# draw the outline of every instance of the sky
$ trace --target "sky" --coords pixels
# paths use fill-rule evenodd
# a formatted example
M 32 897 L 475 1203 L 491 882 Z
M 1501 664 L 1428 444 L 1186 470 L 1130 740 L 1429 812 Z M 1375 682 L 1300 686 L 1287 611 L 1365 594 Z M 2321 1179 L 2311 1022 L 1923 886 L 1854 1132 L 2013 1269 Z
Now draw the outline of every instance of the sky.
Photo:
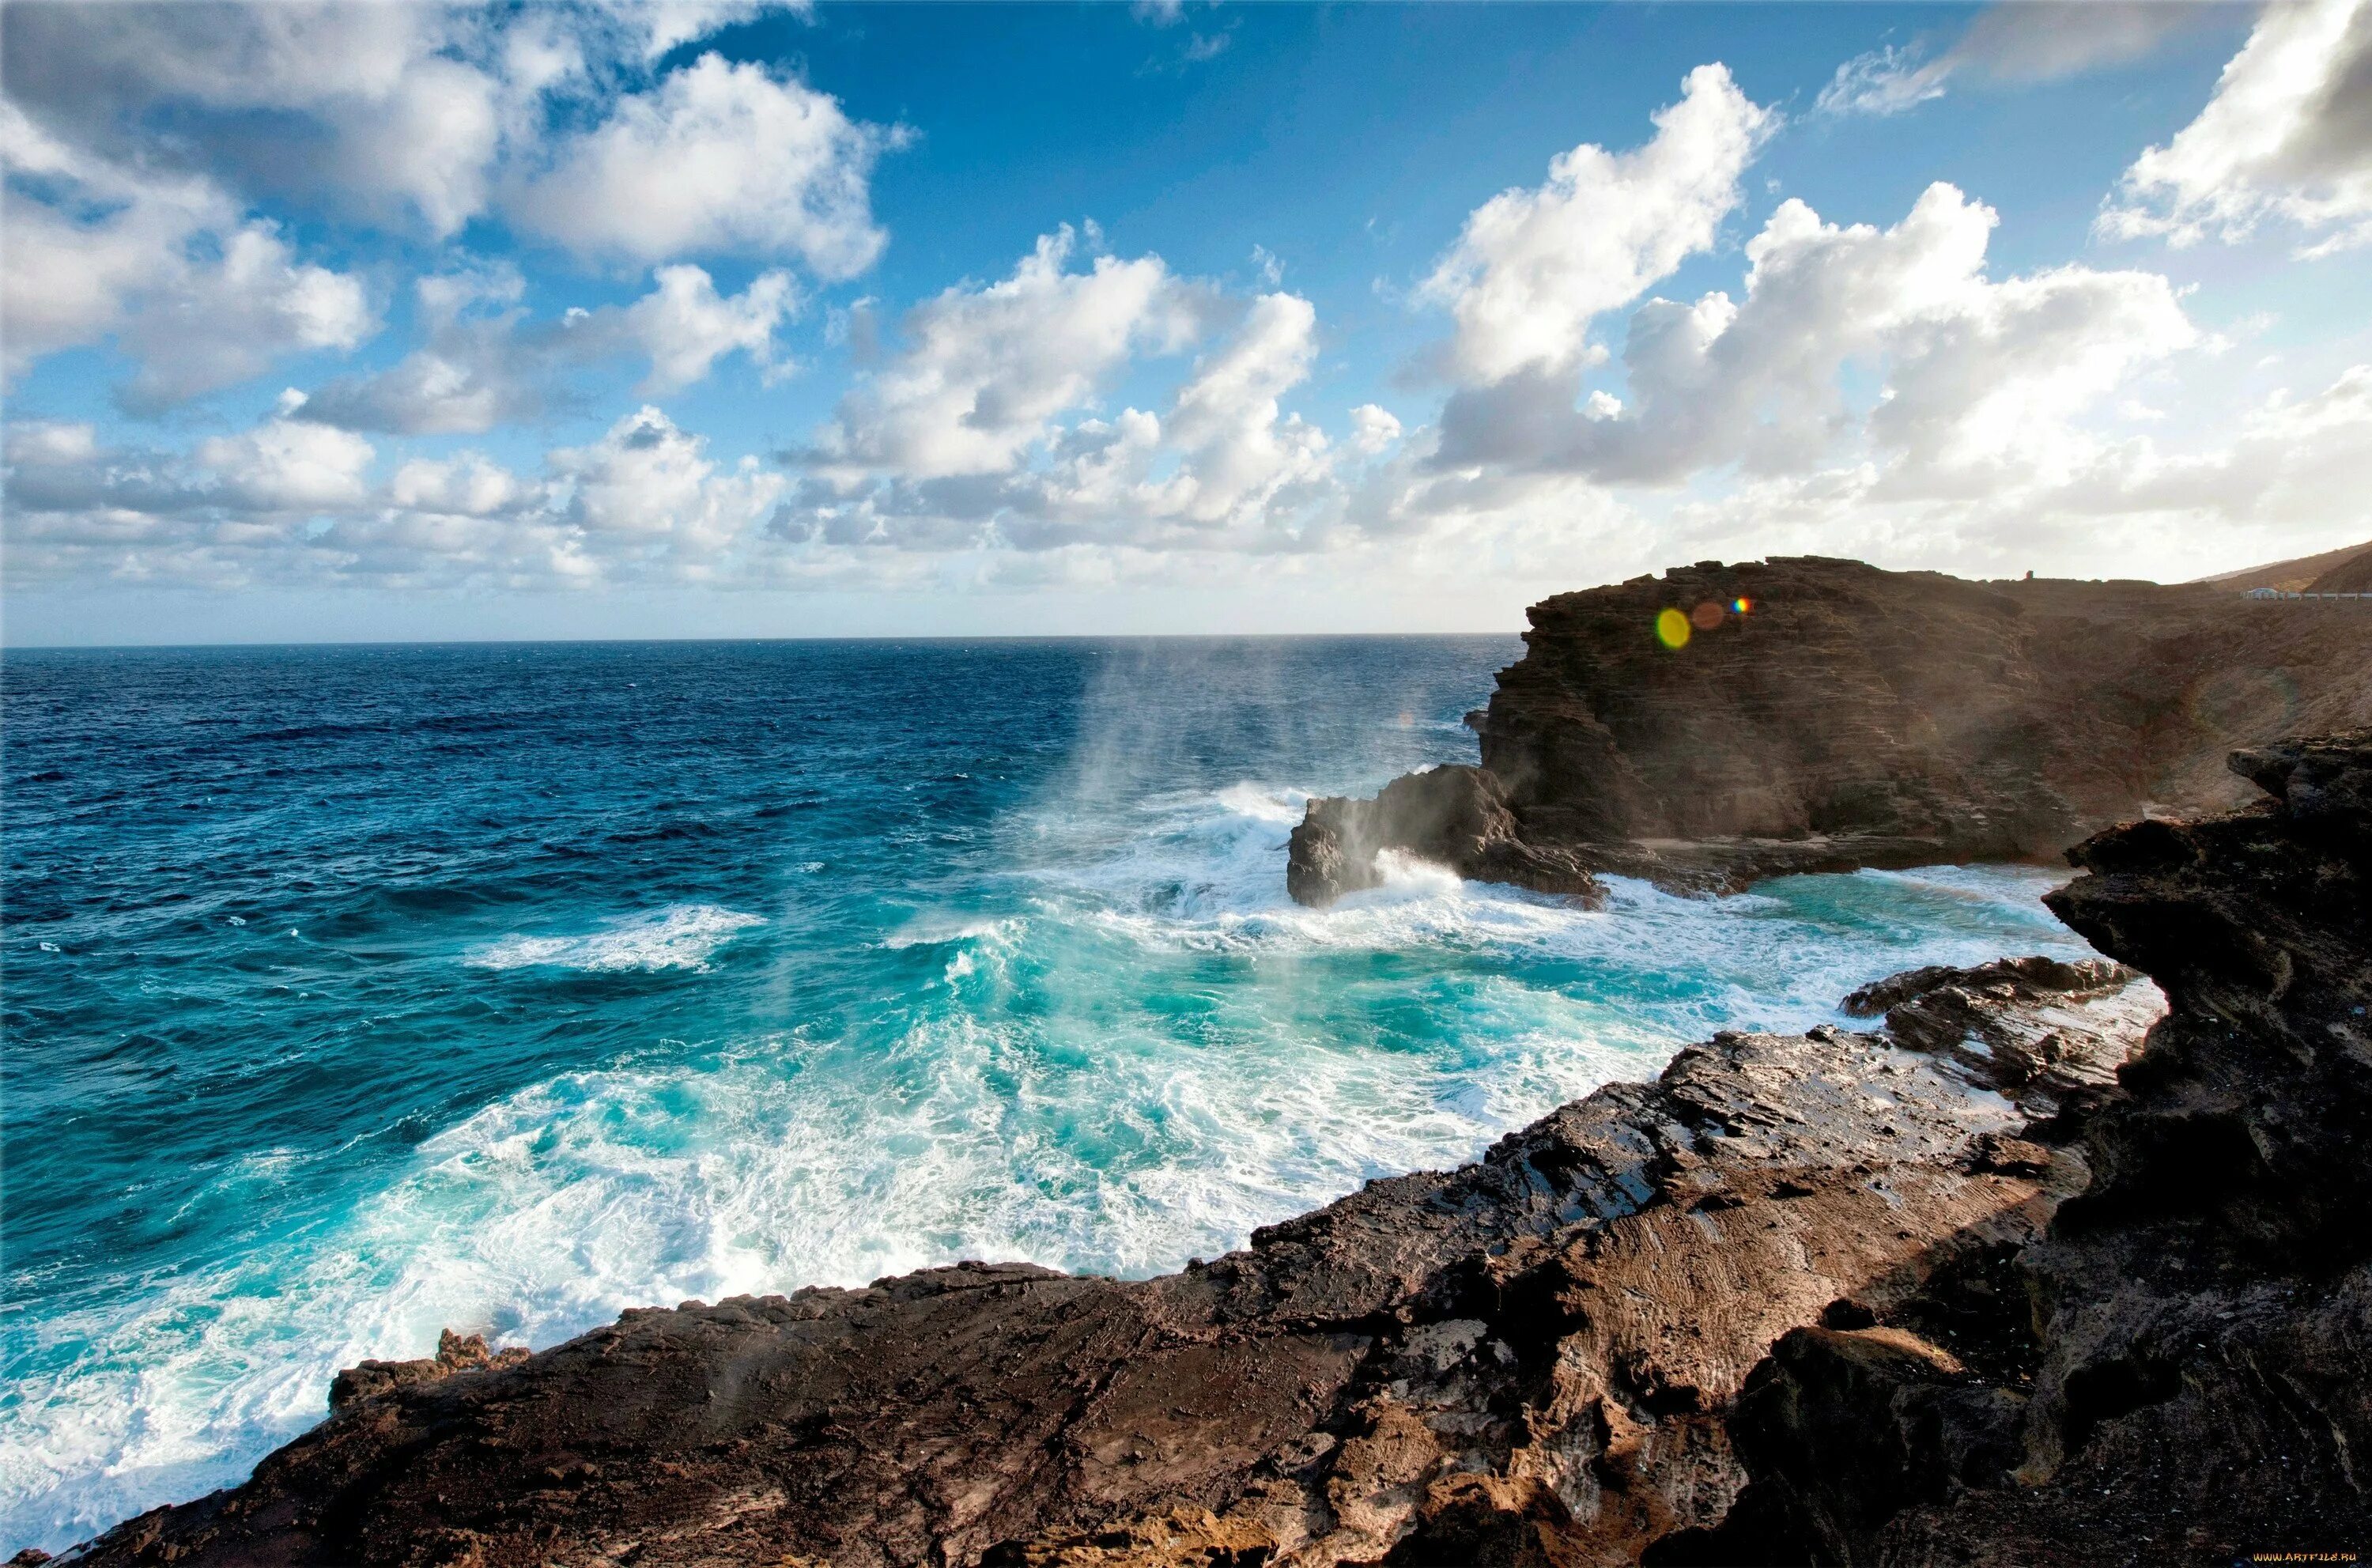
M 1967 575 L 2193 577 L 2372 537 L 2372 2 L 1931 5 L 768 5 L 747 0 L 494 6 L 11 2 L 0 15 L 0 347 L 6 362 L 0 633 L 10 645 L 442 639 L 1513 630 L 1539 597 L 1699 560 L 1819 552 Z

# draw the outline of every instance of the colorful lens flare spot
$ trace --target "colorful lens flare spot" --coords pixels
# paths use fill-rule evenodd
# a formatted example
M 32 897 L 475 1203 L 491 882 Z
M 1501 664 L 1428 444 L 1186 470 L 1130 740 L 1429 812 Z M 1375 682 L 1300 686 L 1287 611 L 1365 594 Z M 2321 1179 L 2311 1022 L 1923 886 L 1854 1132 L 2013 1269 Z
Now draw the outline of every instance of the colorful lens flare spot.
M 1742 616 L 1749 614 L 1752 608 L 1752 602 L 1750 598 L 1740 597 L 1733 601 L 1731 608 L 1736 614 Z
M 1675 649 L 1684 646 L 1692 636 L 1692 628 L 1689 617 L 1679 610 L 1668 608 L 1659 612 L 1656 621 L 1656 636 L 1666 647 Z
M 1716 601 L 1705 600 L 1697 605 L 1689 617 L 1698 631 L 1710 631 L 1720 623 L 1726 613 L 1725 607 Z

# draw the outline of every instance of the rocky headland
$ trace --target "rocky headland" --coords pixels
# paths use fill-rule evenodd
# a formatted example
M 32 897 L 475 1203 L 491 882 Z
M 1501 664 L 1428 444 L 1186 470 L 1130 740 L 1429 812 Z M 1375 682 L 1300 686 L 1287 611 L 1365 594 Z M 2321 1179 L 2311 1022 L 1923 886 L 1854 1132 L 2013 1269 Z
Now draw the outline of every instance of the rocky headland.
M 453 1340 L 436 1359 L 346 1375 L 334 1413 L 233 1490 L 126 1522 L 83 1551 L 85 1562 L 1028 1564 L 2166 1563 L 2372 1540 L 2372 732 L 2244 751 L 2234 764 L 2267 798 L 2236 815 L 2114 828 L 2071 852 L 2083 873 L 2052 905 L 2116 963 L 2026 959 L 1896 976 L 1849 999 L 1869 1028 L 1725 1035 L 1680 1052 L 1655 1083 L 1610 1086 L 1504 1139 L 1473 1167 L 1386 1179 L 1178 1274 L 1136 1283 L 1066 1276 L 1023 1265 L 968 1263 L 845 1289 L 651 1310 L 524 1359 Z
M 1314 800 L 1293 835 L 1286 884 L 1296 900 L 1320 905 L 1379 881 L 1381 851 L 1440 862 L 1469 877 L 1594 900 L 1598 873 L 1642 876 L 1679 890 L 1732 889 L 1770 875 L 1971 861 L 2055 860 L 2064 846 L 2119 821 L 2231 809 L 2244 797 L 2222 761 L 2232 748 L 2372 723 L 2372 605 L 2362 601 L 2255 601 L 2214 586 L 2046 580 L 1979 582 L 1809 556 L 1685 568 L 1546 599 L 1531 609 L 1525 656 L 1502 673 L 1487 709 L 1469 717 L 1481 737 L 1481 767 L 1448 766 L 1397 780 L 1374 800 Z M 1667 611 L 1685 641 L 1657 635 Z

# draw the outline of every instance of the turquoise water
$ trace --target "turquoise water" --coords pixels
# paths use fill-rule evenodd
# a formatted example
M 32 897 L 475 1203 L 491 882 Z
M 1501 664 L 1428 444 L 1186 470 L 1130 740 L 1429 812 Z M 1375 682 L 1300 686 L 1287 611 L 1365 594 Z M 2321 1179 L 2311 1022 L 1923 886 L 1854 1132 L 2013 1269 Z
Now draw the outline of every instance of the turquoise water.
M 1285 900 L 1283 847 L 1309 792 L 1368 791 L 1407 767 L 1474 757 L 1460 718 L 1520 648 L 1513 638 L 1106 643 L 654 645 L 14 653 L 6 664 L 5 1299 L 0 1341 L 0 1548 L 64 1545 L 137 1510 L 238 1481 L 260 1456 L 320 1418 L 331 1374 L 363 1357 L 425 1354 L 444 1326 L 545 1346 L 638 1306 L 869 1278 L 969 1256 L 1129 1275 L 1169 1270 L 1379 1175 L 1471 1159 L 1497 1135 L 1609 1079 L 1651 1075 L 1678 1046 L 1724 1026 L 1808 1027 L 1853 986 L 1913 964 L 2084 949 L 2035 901 L 2052 877 L 2018 867 L 1792 878 L 1725 900 L 1680 900 L 1623 881 L 1602 913 L 1420 867 L 1322 914 Z

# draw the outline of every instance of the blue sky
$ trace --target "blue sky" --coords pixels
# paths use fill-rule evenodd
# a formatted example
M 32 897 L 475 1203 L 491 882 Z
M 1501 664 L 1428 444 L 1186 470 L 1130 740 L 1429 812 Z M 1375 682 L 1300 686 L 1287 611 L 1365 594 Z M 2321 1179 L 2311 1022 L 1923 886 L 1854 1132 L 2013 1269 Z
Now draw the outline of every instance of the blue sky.
M 1510 628 L 1541 595 L 1701 557 L 1815 552 L 1962 572 L 2189 576 L 2372 537 L 2372 148 L 2344 86 L 2372 52 L 2372 0 L 2244 6 L 151 6 L 15 5 L 0 64 L 7 97 L 6 634 L 9 642 Z

